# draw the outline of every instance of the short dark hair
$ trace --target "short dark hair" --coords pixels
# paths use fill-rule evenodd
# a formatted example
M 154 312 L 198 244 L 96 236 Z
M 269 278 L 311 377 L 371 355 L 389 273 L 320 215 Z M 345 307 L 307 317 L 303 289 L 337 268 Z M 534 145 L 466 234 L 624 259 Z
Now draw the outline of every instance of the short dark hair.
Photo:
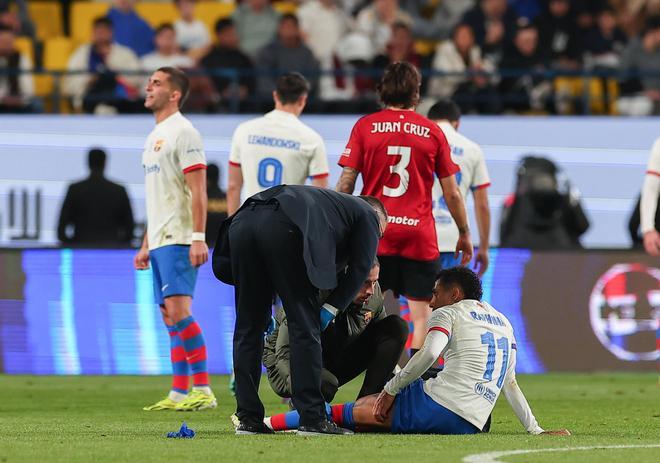
M 286 21 L 291 21 L 295 22 L 298 27 L 299 23 L 299 19 L 295 14 L 291 13 L 288 13 L 284 14 L 280 17 L 279 24 L 281 24 Z
M 159 68 L 156 72 L 162 72 L 168 75 L 169 82 L 178 90 L 181 92 L 181 98 L 178 105 L 180 109 L 184 104 L 187 98 L 189 93 L 190 83 L 189 79 L 185 73 L 181 70 L 177 68 L 168 66 Z
M 88 166 L 91 171 L 103 171 L 105 167 L 106 161 L 106 155 L 105 151 L 99 148 L 91 148 L 88 153 Z
M 101 17 L 97 17 L 93 22 L 93 28 L 100 27 L 98 26 L 107 27 L 113 30 L 113 23 L 111 19 L 107 16 L 103 16 Z
M 275 90 L 278 98 L 282 104 L 291 104 L 296 102 L 304 95 L 308 94 L 310 90 L 310 85 L 306 78 L 301 74 L 297 72 L 288 72 L 279 77 L 276 82 L 276 88 Z
M 378 212 L 378 214 L 382 215 L 386 221 L 388 217 L 387 211 L 384 205 L 381 200 L 373 196 L 365 195 L 360 195 L 359 198 L 365 201 L 374 209 Z
M 155 29 L 154 34 L 157 35 L 161 32 L 165 30 L 168 30 L 175 31 L 173 24 L 169 23 L 163 23 Z
M 428 119 L 435 121 L 442 120 L 447 120 L 451 122 L 455 122 L 459 121 L 461 116 L 461 112 L 459 106 L 454 102 L 450 100 L 440 100 L 433 105 L 429 110 L 427 115 Z
M 458 266 L 441 270 L 436 277 L 436 282 L 447 288 L 454 286 L 458 286 L 462 291 L 466 299 L 481 301 L 483 295 L 483 291 L 480 279 L 473 271 L 466 267 Z
M 235 26 L 233 20 L 230 18 L 221 18 L 216 21 L 214 28 L 215 33 L 217 34 L 224 31 L 224 30 Z
M 405 61 L 392 63 L 387 66 L 381 79 L 377 86 L 377 91 L 382 103 L 387 106 L 406 108 L 410 108 L 416 105 L 419 99 L 419 93 L 421 82 L 420 74 L 416 67 L 410 63 Z

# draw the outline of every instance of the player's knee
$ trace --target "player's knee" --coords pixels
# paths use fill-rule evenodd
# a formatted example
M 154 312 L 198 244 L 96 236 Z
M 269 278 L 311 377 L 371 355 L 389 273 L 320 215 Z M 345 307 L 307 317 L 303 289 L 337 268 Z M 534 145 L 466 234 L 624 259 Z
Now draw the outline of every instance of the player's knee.
M 389 315 L 379 323 L 384 323 L 384 327 L 387 331 L 388 336 L 401 342 L 401 343 L 405 343 L 407 339 L 409 332 L 408 323 L 399 316 L 397 315 Z

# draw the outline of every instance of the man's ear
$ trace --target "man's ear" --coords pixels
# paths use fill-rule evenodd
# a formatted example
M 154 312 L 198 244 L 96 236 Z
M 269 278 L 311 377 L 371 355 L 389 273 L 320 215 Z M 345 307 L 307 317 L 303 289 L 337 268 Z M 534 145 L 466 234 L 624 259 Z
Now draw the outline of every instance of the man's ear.
M 452 303 L 455 303 L 463 299 L 463 296 L 461 288 L 457 285 L 456 285 L 452 288 L 451 293 L 451 297 Z

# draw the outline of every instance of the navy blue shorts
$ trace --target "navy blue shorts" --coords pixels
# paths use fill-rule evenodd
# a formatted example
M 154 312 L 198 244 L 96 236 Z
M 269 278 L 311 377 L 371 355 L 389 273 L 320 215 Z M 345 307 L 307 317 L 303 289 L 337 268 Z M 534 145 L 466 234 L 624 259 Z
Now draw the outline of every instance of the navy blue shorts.
M 180 295 L 192 296 L 194 291 L 197 277 L 197 268 L 192 266 L 189 256 L 190 246 L 184 245 L 169 245 L 157 248 L 149 252 L 150 262 L 153 274 L 153 285 L 155 302 L 160 305 L 164 305 L 164 299 L 171 296 Z
M 404 434 L 473 434 L 481 432 L 478 428 L 460 416 L 437 403 L 424 392 L 422 379 L 418 379 L 399 392 L 395 399 L 391 429 L 393 433 Z

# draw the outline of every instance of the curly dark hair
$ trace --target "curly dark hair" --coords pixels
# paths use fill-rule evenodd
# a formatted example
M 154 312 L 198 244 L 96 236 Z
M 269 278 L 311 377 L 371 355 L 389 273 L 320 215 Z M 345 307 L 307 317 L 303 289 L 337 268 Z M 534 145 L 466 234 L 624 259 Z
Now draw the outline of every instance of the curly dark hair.
M 447 288 L 456 285 L 460 287 L 466 299 L 481 301 L 483 294 L 481 282 L 477 274 L 468 268 L 460 266 L 444 269 L 439 272 L 435 281 Z

